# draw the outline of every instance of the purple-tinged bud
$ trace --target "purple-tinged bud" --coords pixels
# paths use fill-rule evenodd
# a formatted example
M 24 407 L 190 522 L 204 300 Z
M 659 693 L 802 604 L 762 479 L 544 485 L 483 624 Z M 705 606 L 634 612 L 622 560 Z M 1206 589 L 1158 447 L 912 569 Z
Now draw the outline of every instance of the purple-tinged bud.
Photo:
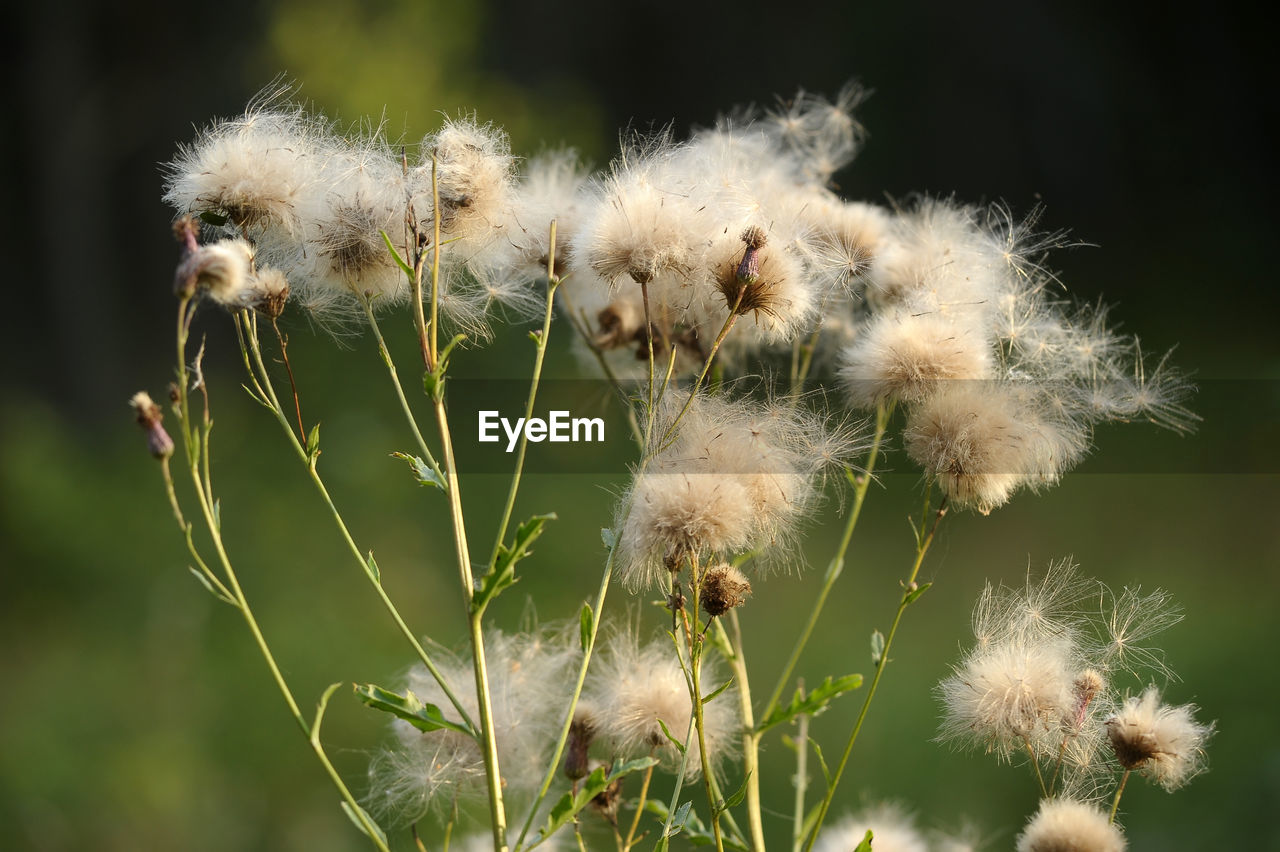
M 146 392 L 140 391 L 131 398 L 130 405 L 134 410 L 137 422 L 147 433 L 148 450 L 154 458 L 163 460 L 171 456 L 174 450 L 174 443 L 162 425 L 163 412 Z

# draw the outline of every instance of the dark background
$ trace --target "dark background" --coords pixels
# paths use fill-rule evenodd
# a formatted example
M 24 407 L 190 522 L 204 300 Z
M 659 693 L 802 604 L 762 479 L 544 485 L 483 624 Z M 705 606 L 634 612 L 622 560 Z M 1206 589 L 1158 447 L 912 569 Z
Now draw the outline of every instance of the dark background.
M 567 0 L 514 5 L 286 0 L 201 7 L 23 4 L 11 33 L 3 233 L 6 260 L 0 436 L 0 642 L 0 833 L 21 849 L 359 849 L 361 841 L 335 809 L 332 791 L 292 729 L 235 614 L 210 602 L 184 572 L 186 556 L 124 401 L 141 386 L 159 395 L 172 372 L 172 245 L 158 166 L 213 117 L 234 114 L 275 75 L 286 73 L 314 106 L 347 125 L 372 115 L 410 143 L 462 109 L 507 127 L 518 155 L 564 141 L 604 165 L 622 127 L 674 124 L 680 135 L 734 106 L 807 90 L 832 93 L 853 76 L 876 92 L 858 113 L 871 134 L 862 156 L 837 179 L 847 197 L 875 200 L 924 192 L 1007 202 L 1017 214 L 1044 203 L 1043 225 L 1092 244 L 1054 257 L 1073 296 L 1115 304 L 1112 316 L 1154 353 L 1170 349 L 1201 386 L 1201 432 L 1184 439 L 1141 425 L 1103 429 L 1095 458 L 1058 488 L 992 514 L 951 518 L 925 571 L 946 591 L 912 609 L 842 803 L 895 798 L 944 828 L 971 817 L 993 849 L 1006 847 L 1035 800 L 1025 772 L 931 744 L 937 712 L 929 689 L 959 652 L 972 602 L 986 577 L 1015 581 L 1025 569 L 1070 554 L 1107 583 L 1166 586 L 1186 605 L 1187 619 L 1167 634 L 1171 701 L 1196 701 L 1219 726 L 1208 775 L 1172 796 L 1140 784 L 1124 797 L 1132 849 L 1280 848 L 1268 808 L 1280 798 L 1280 739 L 1274 731 L 1280 538 L 1276 534 L 1280 352 L 1275 342 L 1276 197 L 1274 64 L 1268 31 L 1245 5 L 1156 13 L 1101 4 L 756 4 L 611 7 Z M 218 478 L 233 548 L 252 600 L 304 704 L 335 679 L 392 682 L 409 661 L 349 565 L 273 425 L 240 394 L 229 322 L 210 311 L 198 326 L 209 334 Z M 373 547 L 409 622 L 449 646 L 463 640 L 442 508 L 404 481 L 385 454 L 406 444 L 367 337 L 335 341 L 300 317 L 286 318 L 305 403 L 326 426 L 325 472 L 361 542 Z M 870 499 L 848 577 L 842 580 L 805 675 L 868 669 L 866 635 L 887 622 L 910 543 L 901 516 L 917 503 L 918 482 L 904 458 L 889 456 L 896 471 Z M 560 512 L 521 591 L 536 596 L 542 620 L 566 618 L 594 585 L 612 476 L 530 476 L 520 510 Z M 819 580 L 815 571 L 768 579 L 769 608 L 743 611 L 760 692 L 767 692 Z M 382 723 L 352 701 L 337 701 L 325 739 L 356 789 Z M 789 812 L 790 753 L 775 740 L 765 758 L 766 798 Z M 501 345 L 464 354 L 470 374 L 519 378 L 524 363 Z M 835 505 L 817 523 L 805 551 L 822 566 L 837 535 Z M 814 725 L 836 752 L 856 698 Z M 495 622 L 513 628 L 525 604 L 514 592 L 495 610 Z M 463 486 L 483 506 L 502 478 L 477 475 Z M 561 336 L 548 369 L 576 373 Z M 411 345 L 405 323 L 391 329 L 406 363 Z M 478 518 L 474 538 L 487 543 L 494 519 Z

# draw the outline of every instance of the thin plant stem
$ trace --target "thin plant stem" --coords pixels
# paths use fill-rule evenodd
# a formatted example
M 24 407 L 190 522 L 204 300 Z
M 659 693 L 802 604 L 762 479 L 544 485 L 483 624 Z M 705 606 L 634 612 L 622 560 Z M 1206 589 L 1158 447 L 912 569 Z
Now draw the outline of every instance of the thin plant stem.
M 463 723 L 473 732 L 478 731 L 465 707 L 431 657 L 404 620 L 348 529 L 312 459 L 308 457 L 306 449 L 297 439 L 279 402 L 262 357 L 258 337 L 249 322 L 242 320 L 239 324 L 244 329 L 242 339 L 253 361 L 258 370 L 251 375 L 277 419 L 325 504 L 352 556 L 358 564 L 401 633 L 458 712 Z
M 564 303 L 570 323 L 599 364 L 604 375 L 614 389 L 625 408 L 629 427 L 637 444 L 642 452 L 645 450 L 643 434 L 636 419 L 630 398 L 604 354 L 604 352 L 591 337 L 584 314 L 580 316 L 574 304 L 568 288 L 560 288 L 557 295 Z
M 541 332 L 537 341 L 534 366 L 524 416 L 526 423 L 532 418 L 552 322 L 555 294 L 559 283 L 554 273 L 557 222 L 553 219 L 550 226 L 547 268 L 547 288 L 546 305 Z M 508 528 L 521 482 L 528 441 L 528 430 L 522 430 L 507 499 L 503 511 L 488 564 L 490 570 L 494 570 Z
M 671 829 L 675 813 L 679 803 L 679 798 L 683 788 L 683 784 L 687 769 L 689 744 L 694 735 L 695 719 L 691 713 L 684 740 L 684 748 L 667 812 L 667 817 L 664 823 L 662 834 L 654 852 L 663 852 L 667 849 Z
M 1109 818 L 1109 824 L 1114 824 L 1118 811 L 1119 803 L 1132 770 L 1126 769 L 1119 783 L 1110 809 Z
M 1048 791 L 1050 795 L 1055 791 L 1065 755 L 1065 750 L 1071 735 L 1065 735 L 1059 749 L 1058 753 L 1054 766 L 1054 771 L 1049 784 Z
M 289 380 L 293 398 L 300 439 L 306 441 L 306 431 L 300 409 L 300 400 L 296 383 L 287 352 L 287 339 L 279 329 L 277 319 L 272 316 L 271 323 L 279 344 L 281 355 Z
M 650 313 L 650 304 L 648 286 L 647 282 L 640 282 L 643 304 L 647 349 L 648 373 L 647 398 L 647 423 L 645 433 L 645 445 L 647 446 L 650 437 L 654 414 L 655 404 L 655 362 L 653 334 L 653 326 Z
M 674 433 L 680 421 L 689 409 L 702 384 L 705 380 L 719 348 L 733 327 L 739 314 L 738 311 L 746 291 L 743 287 L 739 292 L 737 299 L 731 307 L 727 318 L 714 341 L 703 367 L 692 387 L 682 409 L 667 429 L 660 443 L 665 446 Z
M 684 608 L 681 612 L 689 654 L 689 665 L 688 678 L 692 707 L 697 735 L 701 770 L 711 816 L 712 830 L 717 852 L 723 852 L 723 840 L 719 823 L 720 817 L 719 799 L 714 788 L 706 743 L 705 722 L 700 679 L 702 655 L 704 647 L 703 638 L 699 629 L 699 607 L 701 576 L 696 552 L 690 554 L 689 561 L 690 569 L 691 605 Z
M 799 719 L 797 735 L 795 739 L 797 754 L 794 803 L 794 822 L 792 846 L 793 852 L 800 852 L 804 839 L 805 800 L 807 789 L 807 772 L 808 734 L 810 719 L 809 714 L 802 714 Z M 799 683 L 800 689 L 804 688 L 802 678 Z
M 1035 750 L 1029 740 L 1024 735 L 1023 740 L 1025 749 L 1029 756 L 1038 784 L 1042 798 L 1048 798 L 1049 792 L 1045 784 L 1041 771 Z
M 448 486 L 447 492 L 457 560 L 465 607 L 468 615 L 480 728 L 480 744 L 486 768 L 486 779 L 495 852 L 507 852 L 505 808 L 500 771 L 482 625 L 483 610 L 473 607 L 475 588 L 471 567 L 459 481 L 446 408 L 442 396 L 437 394 L 434 404 Z
M 765 847 L 760 796 L 758 742 L 755 731 L 755 725 L 747 665 L 745 660 L 743 636 L 737 610 L 732 608 L 728 613 L 730 626 L 729 637 L 733 653 L 731 663 L 738 686 L 743 734 L 743 770 L 746 777 L 746 800 L 748 812 L 748 823 L 754 852 L 764 852 Z
M 819 834 L 835 794 L 884 672 L 890 660 L 889 654 L 904 612 L 914 600 L 917 592 L 916 579 L 925 557 L 935 537 L 939 523 L 946 514 L 948 500 L 944 497 L 937 510 L 928 533 L 924 533 L 923 523 L 919 531 L 916 557 L 907 580 L 903 584 L 903 594 L 886 638 L 875 668 L 875 673 L 839 763 L 821 803 L 818 815 L 804 850 L 811 850 Z
M 251 355 L 257 370 L 251 374 L 253 382 L 272 411 L 311 479 L 347 546 L 357 563 L 400 632 L 449 700 L 465 725 L 475 733 L 476 726 L 466 708 L 434 661 L 409 627 L 388 595 L 379 576 L 375 574 L 351 533 L 312 459 L 307 457 L 307 449 L 297 440 L 276 394 L 262 354 L 259 339 L 250 322 L 242 319 L 237 326 L 243 326 L 242 342 L 247 349 L 246 364 Z
M 429 353 L 430 357 L 426 364 L 428 370 L 434 370 L 438 364 L 439 288 L 439 274 L 441 242 L 440 200 L 438 181 L 438 161 L 436 151 L 432 151 L 432 190 L 433 204 L 432 211 L 433 229 L 431 283 L 431 307 Z M 419 265 L 417 275 L 421 278 L 421 269 Z
M 622 847 L 623 852 L 628 852 L 632 848 L 634 839 L 644 810 L 653 773 L 654 766 L 650 765 L 645 770 L 637 806 L 624 841 Z
M 831 590 L 843 570 L 845 556 L 849 547 L 864 504 L 887 427 L 892 416 L 893 404 L 881 404 L 877 410 L 875 431 L 863 473 L 857 476 L 854 481 L 853 500 L 837 551 L 828 565 L 822 586 L 804 627 L 760 717 L 767 718 L 777 706 L 791 680 L 792 675 L 820 617 Z
M 444 473 L 427 445 L 405 395 L 392 357 L 379 328 L 370 298 L 366 294 L 361 300 L 378 346 L 381 357 L 389 373 L 405 418 L 425 460 L 442 484 L 445 480 Z
M 228 589 L 291 715 L 367 837 L 382 852 L 390 852 L 379 830 L 368 818 L 325 753 L 316 731 L 303 715 L 277 663 L 250 607 L 224 546 L 220 526 L 213 509 L 214 501 L 211 491 L 206 490 L 210 481 L 207 466 L 202 474 L 200 462 L 202 454 L 207 459 L 208 450 L 209 418 L 207 391 L 203 394 L 205 402 L 202 418 L 205 425 L 198 439 L 192 429 L 187 389 L 188 377 L 185 357 L 190 318 L 187 297 L 180 301 L 177 348 L 178 358 L 179 414 L 182 437 L 189 462 L 188 468 L 205 524 L 227 582 Z M 202 443 L 201 449 L 194 449 L 196 439 Z M 174 509 L 182 517 L 175 498 Z

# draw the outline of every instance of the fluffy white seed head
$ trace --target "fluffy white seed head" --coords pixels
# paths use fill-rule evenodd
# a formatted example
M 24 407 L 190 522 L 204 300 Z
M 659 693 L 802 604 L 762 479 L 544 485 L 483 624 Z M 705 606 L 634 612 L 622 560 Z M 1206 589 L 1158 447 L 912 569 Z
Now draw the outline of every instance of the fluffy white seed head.
M 1117 761 L 1126 769 L 1139 771 L 1166 789 L 1172 791 L 1185 784 L 1204 769 L 1204 744 L 1214 731 L 1213 724 L 1203 725 L 1194 720 L 1195 705 L 1170 706 L 1162 703 L 1158 689 L 1151 685 L 1141 695 L 1127 699 L 1117 712 L 1106 720 L 1106 731 Z
M 939 738 L 972 747 L 980 747 L 1007 759 L 1047 733 L 1060 731 L 1063 720 L 1075 714 L 1073 649 L 1067 643 L 1044 640 L 1037 642 L 1008 641 L 973 649 L 938 687 L 944 711 Z
M 887 802 L 843 818 L 823 831 L 814 846 L 814 852 L 847 852 L 856 848 L 863 840 L 868 830 L 873 833 L 872 848 L 878 852 L 928 852 L 930 846 L 925 837 L 917 828 L 913 817 L 901 807 Z
M 485 636 L 495 728 L 504 787 L 512 793 L 528 792 L 537 785 L 557 734 L 562 702 L 557 688 L 566 678 L 578 652 L 565 635 L 533 632 L 511 635 L 492 630 Z M 424 732 L 398 719 L 392 723 L 395 743 L 376 754 L 370 766 L 369 808 L 397 821 L 414 822 L 434 806 L 448 807 L 454 795 L 472 799 L 483 795 L 484 760 L 475 739 L 449 729 Z M 438 665 L 473 720 L 479 718 L 472 666 L 469 657 L 439 660 Z M 447 718 L 456 718 L 456 710 L 433 677 L 420 665 L 409 672 L 408 687 L 422 702 L 437 705 Z
M 1090 804 L 1070 799 L 1059 798 L 1042 801 L 1038 811 L 1017 839 L 1017 852 L 1125 852 L 1127 843 L 1119 827 L 1109 822 L 1107 814 Z
M 988 379 L 992 375 L 993 361 L 990 344 L 971 328 L 935 314 L 914 314 L 892 311 L 880 314 L 869 322 L 845 352 L 841 374 L 854 405 L 868 409 L 890 400 L 917 402 L 932 394 L 945 382 Z
M 192 144 L 181 148 L 176 158 L 166 166 L 167 180 L 165 200 L 181 212 L 225 214 L 234 228 L 278 227 L 293 233 L 298 223 L 295 205 L 300 195 L 314 183 L 327 154 L 319 136 L 320 125 L 298 108 L 272 109 L 252 104 L 246 114 L 233 120 L 218 121 L 200 134 Z
M 491 124 L 480 125 L 473 116 L 447 120 L 438 132 L 424 140 L 422 161 L 412 174 L 413 197 L 420 210 L 425 204 L 425 215 L 419 214 L 420 223 L 431 224 L 433 154 L 440 208 L 440 223 L 442 234 L 453 240 L 448 250 L 455 254 L 469 255 L 488 246 L 499 236 L 511 205 L 514 176 L 514 162 L 506 133 Z
M 250 286 L 253 275 L 254 250 L 246 240 L 237 238 L 223 240 L 203 245 L 187 255 L 177 269 L 175 275 L 175 289 L 183 293 L 200 292 L 217 303 L 234 308 L 245 306 L 246 294 Z
M 586 693 L 600 738 L 609 743 L 618 758 L 636 758 L 653 754 L 668 771 L 678 771 L 682 756 L 662 730 L 663 723 L 672 736 L 683 742 L 689 732 L 692 709 L 689 688 L 671 642 L 664 637 L 641 647 L 634 635 L 625 632 L 612 637 L 589 672 Z M 708 756 L 713 768 L 735 752 L 737 739 L 736 702 L 732 688 L 704 706 L 704 727 Z M 701 679 L 708 691 L 719 687 L 727 679 L 713 655 L 703 655 Z M 703 769 L 694 730 L 688 742 L 687 778 L 697 778 Z

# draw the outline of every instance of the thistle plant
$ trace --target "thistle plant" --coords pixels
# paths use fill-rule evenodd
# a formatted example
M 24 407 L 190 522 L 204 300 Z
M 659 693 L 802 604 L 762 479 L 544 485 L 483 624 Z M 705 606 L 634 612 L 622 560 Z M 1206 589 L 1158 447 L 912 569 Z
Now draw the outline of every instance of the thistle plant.
M 764 852 L 766 820 L 789 811 L 792 850 L 975 848 L 971 839 L 920 831 L 908 808 L 887 803 L 844 818 L 831 815 L 906 614 L 929 590 L 920 573 L 945 517 L 959 511 L 988 515 L 1022 492 L 1048 488 L 1089 452 L 1097 423 L 1142 420 L 1186 432 L 1194 423 L 1185 379 L 1108 326 L 1105 308 L 1071 302 L 1046 256 L 1068 239 L 1035 231 L 1039 210 L 1019 221 L 1008 208 L 926 196 L 887 206 L 840 198 L 830 187 L 866 138 L 853 112 L 865 94 L 852 85 L 830 100 L 803 92 L 767 111 L 740 111 L 683 141 L 668 133 L 629 137 L 605 171 L 591 175 L 566 151 L 518 162 L 500 128 L 461 116 L 411 148 L 371 130 L 348 132 L 272 91 L 238 117 L 209 125 L 167 165 L 165 198 L 176 210 L 176 375 L 169 392 L 177 445 L 163 428 L 164 410 L 143 392 L 131 400 L 201 584 L 241 616 L 309 748 L 325 769 L 349 817 L 375 848 L 387 850 L 411 834 L 419 848 L 666 848 L 685 843 Z M 1149 638 L 1178 617 L 1164 593 L 1109 592 L 1062 560 L 1021 588 L 989 584 L 974 613 L 974 645 L 941 685 L 942 739 L 1030 766 L 1043 802 L 1019 839 L 1019 849 L 1123 849 L 1117 818 L 1123 788 L 1134 771 L 1172 790 L 1200 772 L 1209 733 L 1190 707 L 1165 707 L 1153 680 L 1170 676 Z M 267 411 L 361 574 L 406 645 L 407 678 L 393 684 L 355 683 L 353 697 L 387 716 L 390 732 L 359 784 L 334 770 L 320 735 L 324 712 L 344 684 L 334 683 L 305 716 L 240 585 L 224 533 L 212 469 L 212 414 L 219 391 L 204 381 L 205 357 L 239 360 L 249 395 Z M 451 404 L 450 365 L 514 327 L 534 322 L 527 396 L 492 403 L 534 416 L 551 335 L 570 335 L 579 358 L 621 399 L 634 447 L 629 483 L 619 491 L 596 579 L 567 570 L 564 582 L 592 592 L 579 611 L 512 630 L 488 610 L 536 560 L 533 544 L 556 530 L 554 505 L 522 520 L 515 516 L 532 429 L 512 437 L 512 472 L 491 547 L 478 548 L 473 518 L 495 508 L 467 502 L 454 437 L 462 427 Z M 406 566 L 380 566 L 345 521 L 324 480 L 319 427 L 300 391 L 285 329 L 301 315 L 325 327 L 368 334 L 413 450 L 396 453 L 448 521 L 467 638 L 457 653 L 403 618 L 391 593 Z M 841 574 L 879 463 L 899 448 L 920 468 L 924 494 L 902 557 L 901 594 L 887 631 L 873 634 L 870 676 L 839 671 L 812 685 L 794 675 Z M 805 614 L 774 613 L 775 630 L 793 631 L 792 650 L 778 680 L 754 691 L 742 621 L 777 574 L 803 567 L 805 526 L 825 498 L 844 510 L 844 526 Z M 788 803 L 762 802 L 760 746 L 785 730 L 796 731 L 796 791 Z M 191 351 L 192 323 L 206 312 L 233 325 L 240 353 Z M 397 315 L 412 323 L 418 356 L 413 366 L 395 363 L 381 325 Z M 809 741 L 809 720 L 827 710 L 845 720 L 848 737 L 822 751 Z M 180 458 L 197 503 L 189 521 L 169 469 Z M 825 786 L 809 791 L 810 758 L 821 763 Z

